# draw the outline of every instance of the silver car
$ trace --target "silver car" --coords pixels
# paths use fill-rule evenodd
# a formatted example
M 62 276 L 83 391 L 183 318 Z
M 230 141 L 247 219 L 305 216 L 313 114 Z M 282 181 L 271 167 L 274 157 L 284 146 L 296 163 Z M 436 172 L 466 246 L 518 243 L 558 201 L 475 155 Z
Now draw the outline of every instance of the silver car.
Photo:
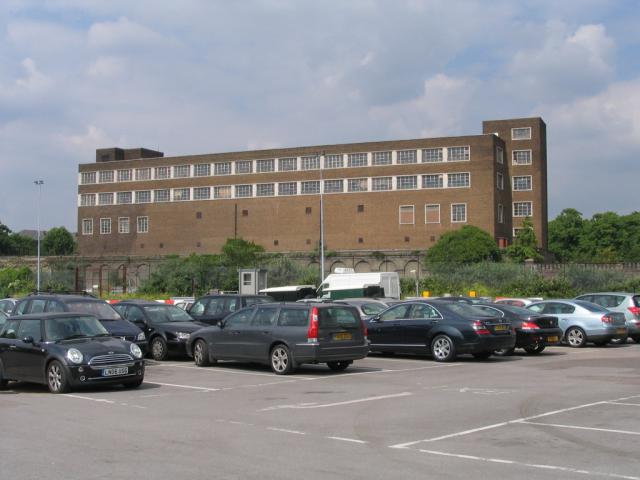
M 582 295 L 575 298 L 577 299 L 595 303 L 611 311 L 623 313 L 625 316 L 628 334 L 635 342 L 640 343 L 640 296 L 632 293 L 618 292 L 604 292 L 602 293 L 591 293 Z
M 525 308 L 538 313 L 556 316 L 558 320 L 558 326 L 563 330 L 563 339 L 569 346 L 577 348 L 585 346 L 587 342 L 592 342 L 598 345 L 605 345 L 615 339 L 626 339 L 628 332 L 623 314 L 619 312 L 612 312 L 599 305 L 581 300 L 561 299 L 559 300 L 550 300 L 533 303 Z

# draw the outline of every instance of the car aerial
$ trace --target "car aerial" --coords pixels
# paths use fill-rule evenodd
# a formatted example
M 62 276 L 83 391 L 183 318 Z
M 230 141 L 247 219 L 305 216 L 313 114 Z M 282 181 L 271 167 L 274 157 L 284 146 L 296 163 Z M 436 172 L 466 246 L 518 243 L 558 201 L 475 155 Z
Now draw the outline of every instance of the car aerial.
M 469 353 L 478 358 L 488 358 L 496 350 L 514 348 L 516 338 L 512 331 L 510 322 L 497 316 L 489 316 L 464 302 L 437 300 L 415 300 L 394 305 L 366 322 L 368 330 L 371 351 L 391 353 L 430 353 L 435 360 L 441 362 L 454 361 L 459 354 Z
M 75 387 L 109 384 L 121 384 L 128 388 L 138 387 L 144 380 L 144 364 L 143 353 L 137 345 L 111 336 L 95 316 L 65 312 L 32 314 L 10 317 L 0 332 L 0 388 L 7 388 L 7 381 L 21 381 L 46 384 L 52 393 L 65 393 Z
M 365 358 L 369 351 L 365 326 L 355 308 L 346 304 L 294 302 L 286 303 L 256 304 L 230 315 L 217 326 L 206 327 L 192 334 L 188 342 L 188 352 L 194 359 L 196 365 L 205 366 L 220 360 L 235 360 L 268 364 L 274 373 L 280 375 L 292 373 L 301 364 L 325 363 L 334 371 L 343 371 L 355 360 Z
M 562 337 L 562 331 L 558 326 L 558 320 L 556 317 L 541 315 L 529 310 L 519 307 L 507 304 L 489 304 L 483 305 L 479 304 L 472 307 L 494 316 L 498 316 L 506 319 L 510 321 L 516 335 L 516 342 L 513 348 L 497 350 L 495 353 L 499 355 L 510 355 L 514 353 L 515 348 L 523 348 L 528 354 L 537 354 L 542 352 L 548 345 L 558 345 Z
M 185 311 L 175 306 L 147 300 L 125 300 L 114 305 L 115 310 L 124 318 L 139 327 L 145 334 L 149 343 L 149 353 L 154 360 L 165 360 L 169 354 L 186 355 L 186 342 L 193 332 L 207 326 L 207 324 L 197 322 Z
M 18 300 L 12 314 L 17 315 L 47 312 L 69 312 L 82 313 L 96 316 L 110 334 L 119 337 L 123 340 L 134 342 L 146 353 L 147 341 L 144 333 L 136 326 L 130 322 L 123 319 L 111 305 L 104 301 L 89 295 L 61 294 L 33 294 Z
M 260 303 L 266 303 L 275 301 L 270 296 L 262 295 L 225 294 L 217 294 L 213 295 L 206 295 L 197 299 L 187 311 L 195 320 L 211 325 L 215 325 L 221 320 L 230 314 L 245 307 Z
M 7 298 L 0 300 L 0 312 L 6 313 L 7 314 L 11 314 L 16 302 L 17 302 L 17 299 L 13 298 Z
M 361 317 L 365 321 L 374 316 L 380 313 L 386 309 L 388 305 L 382 301 L 370 298 L 346 298 L 344 299 L 336 300 L 335 303 L 342 304 L 347 304 L 355 307 L 358 311 Z
M 640 343 L 640 295 L 622 292 L 606 292 L 602 293 L 595 293 L 585 294 L 575 298 L 578 300 L 582 300 L 598 304 L 607 309 L 616 312 L 624 313 L 629 336 L 637 343 Z
M 622 313 L 610 311 L 599 305 L 581 300 L 563 299 L 535 302 L 525 308 L 529 310 L 541 314 L 554 316 L 558 318 L 558 324 L 563 332 L 563 340 L 571 347 L 577 348 L 585 346 L 588 341 L 600 346 L 607 345 L 611 340 L 627 338 L 627 329 L 625 323 L 625 318 Z

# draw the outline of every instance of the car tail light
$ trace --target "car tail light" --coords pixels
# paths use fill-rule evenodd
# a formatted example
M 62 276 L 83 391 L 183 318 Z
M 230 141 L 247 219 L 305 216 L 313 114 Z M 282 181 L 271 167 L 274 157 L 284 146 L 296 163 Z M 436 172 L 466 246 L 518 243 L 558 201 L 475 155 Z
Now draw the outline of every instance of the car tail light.
M 602 317 L 601 320 L 603 323 L 612 324 L 614 323 L 614 318 L 607 314 Z
M 308 343 L 318 343 L 318 332 L 319 328 L 318 315 L 318 307 L 313 307 L 311 311 L 308 332 Z
M 486 327 L 482 321 L 477 320 L 473 322 L 473 328 L 478 335 L 488 335 L 492 333 L 486 328 Z
M 628 310 L 634 315 L 638 317 L 640 317 L 640 307 L 632 306 L 634 307 L 628 307 Z
M 368 329 L 366 324 L 367 323 L 362 320 L 361 321 L 363 329 L 364 338 L 367 339 L 368 337 Z
M 524 330 L 535 330 L 540 328 L 536 323 L 527 321 L 524 321 L 522 324 L 521 329 Z

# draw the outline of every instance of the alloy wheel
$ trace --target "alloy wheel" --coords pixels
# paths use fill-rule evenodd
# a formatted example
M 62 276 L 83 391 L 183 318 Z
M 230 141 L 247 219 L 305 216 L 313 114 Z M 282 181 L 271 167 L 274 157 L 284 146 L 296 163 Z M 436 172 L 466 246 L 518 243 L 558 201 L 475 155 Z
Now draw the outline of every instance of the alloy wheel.
M 441 337 L 436 340 L 433 345 L 433 352 L 434 356 L 438 359 L 442 359 L 446 358 L 450 355 L 451 351 L 451 344 L 449 340 L 445 337 Z
M 48 374 L 48 381 L 51 391 L 57 392 L 60 391 L 62 384 L 62 374 L 61 367 L 57 364 L 53 364 L 49 367 Z
M 271 356 L 271 360 L 273 368 L 277 373 L 286 371 L 289 363 L 289 359 L 288 352 L 282 347 L 276 347 L 273 351 Z
M 567 341 L 571 347 L 578 347 L 583 345 L 585 341 L 584 333 L 579 329 L 574 328 L 569 331 L 567 335 Z

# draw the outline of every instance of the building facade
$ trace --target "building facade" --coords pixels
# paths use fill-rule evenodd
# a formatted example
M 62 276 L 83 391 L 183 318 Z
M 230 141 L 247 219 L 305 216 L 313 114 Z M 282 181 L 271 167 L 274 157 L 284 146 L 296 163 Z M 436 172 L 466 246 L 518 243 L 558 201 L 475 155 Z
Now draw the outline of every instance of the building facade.
M 540 246 L 546 249 L 547 201 L 546 170 L 546 126 L 540 118 L 484 121 L 482 135 L 330 145 L 172 157 L 166 157 L 160 152 L 144 149 L 97 149 L 95 163 L 79 165 L 78 220 L 78 246 L 81 255 L 148 255 L 217 253 L 228 238 L 238 237 L 258 243 L 271 252 L 302 252 L 317 249 L 320 236 L 320 202 L 324 205 L 325 249 L 337 251 L 413 251 L 429 249 L 446 231 L 473 224 L 492 234 L 501 247 L 509 244 L 526 216 L 532 218 Z

